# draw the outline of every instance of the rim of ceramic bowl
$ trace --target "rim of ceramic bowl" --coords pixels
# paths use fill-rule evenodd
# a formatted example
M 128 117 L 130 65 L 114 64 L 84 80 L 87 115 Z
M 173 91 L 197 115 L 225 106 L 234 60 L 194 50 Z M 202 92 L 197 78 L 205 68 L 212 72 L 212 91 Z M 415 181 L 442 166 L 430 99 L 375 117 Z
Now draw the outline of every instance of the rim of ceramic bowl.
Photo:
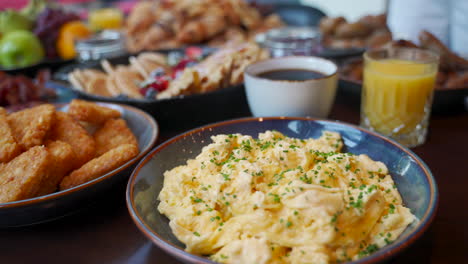
M 307 56 L 295 55 L 293 56 L 287 56 L 281 57 L 271 58 L 264 60 L 259 61 L 255 63 L 248 65 L 245 69 L 244 74 L 254 79 L 274 81 L 275 82 L 292 82 L 287 80 L 273 80 L 261 77 L 251 72 L 253 67 L 258 67 L 258 64 L 264 64 L 274 62 L 279 60 L 280 61 L 286 59 L 313 59 L 331 64 L 335 67 L 334 71 L 330 74 L 326 74 L 318 70 L 309 69 L 309 68 L 303 70 L 308 70 L 317 71 L 323 74 L 323 77 L 316 78 L 300 81 L 294 81 L 297 82 L 320 81 L 320 80 L 329 79 L 337 75 L 338 73 L 338 65 L 334 62 L 328 59 L 316 56 Z M 303 67 L 298 67 L 296 68 L 300 69 Z
M 109 178 L 126 169 L 140 159 L 141 159 L 151 150 L 155 143 L 159 135 L 159 127 L 156 120 L 151 116 L 145 112 L 135 107 L 130 106 L 121 104 L 113 103 L 101 102 L 95 101 L 94 103 L 104 106 L 117 106 L 125 109 L 128 111 L 136 113 L 144 118 L 147 122 L 152 128 L 152 133 L 150 143 L 141 150 L 138 155 L 119 167 L 97 178 L 87 182 L 71 188 L 61 191 L 56 192 L 46 195 L 23 200 L 5 203 L 0 203 L 0 210 L 10 208 L 15 208 L 19 207 L 26 206 L 37 203 L 44 202 L 76 192 L 86 188 L 90 186 L 103 181 Z M 70 105 L 67 103 L 58 103 L 53 105 L 57 108 L 61 108 Z
M 409 156 L 414 159 L 423 171 L 426 178 L 429 184 L 429 191 L 430 195 L 428 207 L 423 216 L 419 220 L 418 225 L 414 231 L 404 235 L 400 235 L 399 241 L 386 246 L 374 253 L 361 259 L 346 263 L 353 264 L 364 264 L 377 263 L 387 259 L 401 252 L 421 237 L 430 225 L 436 214 L 439 199 L 436 181 L 428 167 L 416 154 L 406 147 L 385 136 L 379 134 L 351 124 L 335 120 L 330 120 L 317 118 L 301 117 L 250 117 L 230 120 L 214 123 L 196 128 L 180 134 L 166 141 L 155 148 L 142 159 L 136 167 L 131 175 L 127 186 L 126 195 L 126 202 L 128 210 L 134 222 L 140 231 L 149 239 L 163 250 L 177 258 L 196 263 L 214 264 L 216 263 L 204 257 L 188 253 L 178 246 L 167 241 L 151 229 L 136 210 L 134 199 L 134 191 L 135 181 L 140 171 L 151 159 L 155 155 L 171 144 L 195 133 L 202 132 L 205 130 L 217 127 L 239 123 L 254 122 L 262 122 L 268 120 L 293 120 L 334 123 L 361 131 L 381 139 L 403 151 Z

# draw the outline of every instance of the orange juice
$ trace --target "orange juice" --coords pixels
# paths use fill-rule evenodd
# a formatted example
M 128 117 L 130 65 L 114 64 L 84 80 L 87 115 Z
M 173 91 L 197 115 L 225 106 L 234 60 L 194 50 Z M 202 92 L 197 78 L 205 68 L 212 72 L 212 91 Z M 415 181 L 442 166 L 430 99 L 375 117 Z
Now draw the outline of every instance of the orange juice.
M 366 128 L 381 133 L 394 139 L 407 146 L 416 146 L 422 144 L 425 140 L 438 65 L 438 55 L 428 51 L 410 48 L 392 48 L 394 49 L 369 51 L 364 54 L 365 58 L 361 111 L 361 125 Z
M 436 71 L 429 71 L 430 67 L 426 64 L 394 59 L 390 59 L 379 61 L 372 61 L 367 64 L 364 70 L 364 95 L 363 110 L 372 128 L 386 135 L 408 133 L 414 130 L 419 123 L 424 119 L 425 115 L 429 110 L 426 106 L 428 101 L 432 101 L 432 96 L 435 83 Z
M 115 8 L 104 8 L 102 9 L 94 10 L 90 12 L 88 19 L 90 25 L 93 30 L 112 29 L 117 29 L 121 27 L 123 22 L 123 15 L 121 11 Z

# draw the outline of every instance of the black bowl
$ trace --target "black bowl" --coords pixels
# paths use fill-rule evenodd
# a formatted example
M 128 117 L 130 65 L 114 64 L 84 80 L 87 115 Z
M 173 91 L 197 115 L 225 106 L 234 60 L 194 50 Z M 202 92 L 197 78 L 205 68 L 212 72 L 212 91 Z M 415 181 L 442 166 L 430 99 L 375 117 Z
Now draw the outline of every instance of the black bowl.
M 234 86 L 206 93 L 183 96 L 184 95 L 161 100 L 153 100 L 123 99 L 115 97 L 105 97 L 94 95 L 80 91 L 62 83 L 54 83 L 54 85 L 70 90 L 79 98 L 91 101 L 97 101 L 130 105 L 146 112 L 158 120 L 158 124 L 164 129 L 175 130 L 186 129 L 209 123 L 227 119 L 250 115 L 245 92 L 243 85 Z
M 118 110 L 122 113 L 122 117 L 135 135 L 138 141 L 140 153 L 137 156 L 118 168 L 103 175 L 91 181 L 69 189 L 38 197 L 14 202 L 4 203 L 0 203 L 0 228 L 29 225 L 52 220 L 75 212 L 95 202 L 99 196 L 106 195 L 113 187 L 126 181 L 138 161 L 147 154 L 155 143 L 159 133 L 158 125 L 152 117 L 142 111 L 129 106 L 104 103 L 98 103 L 101 105 Z M 67 104 L 56 105 L 58 110 L 66 110 L 68 106 Z
M 77 89 L 67 82 L 67 74 L 77 68 L 89 68 L 102 70 L 99 61 L 79 64 L 71 64 L 63 67 L 54 74 L 55 84 L 71 90 L 80 98 L 87 100 L 131 105 L 143 110 L 151 115 L 158 120 L 158 124 L 164 129 L 183 129 L 192 128 L 200 125 L 236 117 L 249 115 L 250 114 L 243 85 L 233 86 L 201 94 L 183 95 L 160 100 L 150 99 L 138 99 L 100 96 L 84 92 Z M 113 64 L 129 64 L 128 60 L 131 55 L 126 55 L 110 59 L 108 60 Z M 170 52 L 179 51 L 183 49 L 157 50 L 157 52 L 166 54 Z

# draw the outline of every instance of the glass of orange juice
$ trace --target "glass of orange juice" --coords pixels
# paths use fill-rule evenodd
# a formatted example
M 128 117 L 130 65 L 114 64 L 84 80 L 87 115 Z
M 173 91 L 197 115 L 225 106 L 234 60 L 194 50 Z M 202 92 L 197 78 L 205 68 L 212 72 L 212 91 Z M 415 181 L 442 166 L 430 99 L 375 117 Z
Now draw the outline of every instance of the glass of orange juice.
M 414 48 L 392 48 L 386 49 L 369 51 L 364 54 L 364 66 L 361 111 L 361 126 L 389 137 L 409 147 L 413 147 L 423 144 L 426 138 L 433 95 L 439 60 L 439 56 L 430 51 Z
M 118 29 L 122 27 L 123 21 L 123 13 L 119 9 L 113 8 L 101 8 L 103 9 L 92 10 L 89 14 L 88 20 L 90 27 L 94 30 L 114 29 Z

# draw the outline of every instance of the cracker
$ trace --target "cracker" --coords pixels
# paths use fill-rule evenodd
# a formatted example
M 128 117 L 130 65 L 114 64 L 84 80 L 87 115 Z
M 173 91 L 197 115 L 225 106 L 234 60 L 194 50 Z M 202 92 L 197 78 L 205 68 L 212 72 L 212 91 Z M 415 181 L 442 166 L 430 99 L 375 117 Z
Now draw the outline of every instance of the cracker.
M 55 106 L 48 104 L 45 104 L 10 114 L 7 118 L 9 124 L 15 138 L 19 145 L 25 150 L 26 150 L 34 146 L 41 145 L 47 133 L 55 121 Z
M 76 72 L 80 70 L 76 70 L 74 71 L 69 73 L 68 75 L 68 79 L 71 84 L 77 89 L 81 91 L 85 91 L 84 88 L 83 82 L 78 72 Z
M 143 60 L 150 61 L 156 64 L 161 66 L 163 65 L 167 65 L 167 60 L 165 55 L 161 53 L 153 52 L 143 52 L 138 55 L 138 60 Z
M 79 167 L 94 157 L 95 151 L 95 144 L 93 139 L 83 127 L 75 120 L 71 116 L 66 113 L 62 112 L 57 112 L 55 125 L 51 128 L 50 135 L 49 139 L 53 141 L 59 140 L 67 143 L 71 145 L 76 157 L 76 161 L 75 165 Z
M 118 118 L 122 115 L 119 111 L 90 102 L 85 101 L 76 99 L 73 99 L 69 105 L 68 114 L 77 120 L 87 122 L 93 124 L 101 124 L 112 118 Z
M 89 81 L 91 79 L 98 77 L 106 77 L 106 74 L 103 72 L 99 70 L 91 69 L 86 69 L 81 71 L 82 74 L 84 79 L 87 81 Z
M 96 156 L 99 156 L 112 149 L 118 146 L 125 144 L 132 144 L 138 147 L 138 143 L 137 140 L 132 132 L 128 127 L 124 119 L 110 119 L 100 128 L 97 130 L 93 136 L 96 144 Z
M 196 79 L 198 79 L 199 73 L 192 68 L 185 68 L 181 74 L 174 80 L 169 83 L 169 87 L 165 90 L 157 94 L 157 99 L 163 99 L 172 97 L 183 94 L 190 94 L 195 87 Z
M 117 96 L 123 93 L 119 90 L 119 88 L 115 82 L 115 78 L 112 76 L 108 76 L 106 79 L 106 87 L 109 92 L 111 95 L 112 96 Z
M 132 67 L 142 75 L 145 79 L 149 77 L 149 73 L 151 73 L 145 69 L 146 68 L 142 66 L 144 65 L 141 65 L 140 61 L 138 60 L 133 56 L 132 55 L 129 59 L 129 61 Z
M 171 70 L 169 66 L 167 65 L 166 58 L 163 54 L 152 52 L 144 52 L 139 54 L 135 61 L 137 61 L 139 66 L 143 68 L 145 72 L 150 73 L 154 70 L 159 68 L 163 68 L 165 72 L 169 72 Z
M 0 163 L 5 163 L 9 161 L 21 153 L 21 148 L 19 144 L 17 144 L 7 120 L 6 110 L 0 107 Z
M 27 199 L 35 197 L 39 190 L 40 184 L 47 172 L 51 160 L 48 152 L 44 146 L 37 146 L 32 148 L 18 156 L 6 164 L 0 164 L 0 203 L 10 202 Z
M 111 92 L 108 90 L 106 82 L 107 82 L 107 77 L 97 76 L 95 76 L 89 80 L 85 90 L 89 93 L 101 96 L 107 97 L 112 96 Z
M 101 65 L 104 70 L 107 74 L 111 74 L 114 73 L 114 68 L 110 63 L 108 60 L 105 59 L 101 61 Z
M 111 75 L 116 79 L 114 79 L 116 84 L 119 88 L 122 93 L 127 95 L 133 98 L 143 98 L 143 94 L 141 96 L 140 89 L 136 83 L 137 82 L 139 82 L 143 80 L 141 76 L 137 73 L 129 70 L 120 69 L 113 74 Z
M 74 171 L 69 175 L 64 178 L 60 184 L 60 190 L 63 190 L 71 188 L 87 182 L 97 178 L 119 167 L 124 164 L 131 159 L 138 155 L 138 149 L 135 145 L 131 144 L 125 144 L 115 148 L 92 160 L 85 164 L 80 168 Z

